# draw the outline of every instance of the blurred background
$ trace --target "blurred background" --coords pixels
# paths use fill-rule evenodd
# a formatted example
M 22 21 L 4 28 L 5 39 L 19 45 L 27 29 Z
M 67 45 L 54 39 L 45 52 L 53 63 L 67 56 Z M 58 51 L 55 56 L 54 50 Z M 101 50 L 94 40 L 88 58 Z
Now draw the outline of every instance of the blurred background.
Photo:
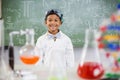
M 85 30 L 86 28 L 99 29 L 99 26 L 102 21 L 106 18 L 109 18 L 111 14 L 117 10 L 117 4 L 120 2 L 117 0 L 85 0 L 87 1 L 81 0 L 51 0 L 18 0 L 3 0 L 2 3 L 2 16 L 0 16 L 4 19 L 5 35 L 5 45 L 8 46 L 9 42 L 9 33 L 12 31 L 24 29 L 29 28 L 34 28 L 35 30 L 35 40 L 36 42 L 37 38 L 46 32 L 46 28 L 44 24 L 44 18 L 46 11 L 48 11 L 50 9 L 60 9 L 63 14 L 64 18 L 63 16 L 64 20 L 63 23 L 61 27 L 61 30 L 71 38 L 74 45 L 74 47 L 83 47 L 84 42 Z M 22 45 L 25 43 L 25 39 L 23 39 L 23 36 L 16 36 L 14 39 L 15 45 L 17 46 Z
M 18 58 L 20 58 L 19 50 L 20 52 L 21 47 L 25 46 L 26 42 L 26 36 L 27 32 L 31 35 L 29 39 L 35 43 L 36 43 L 37 38 L 43 34 L 46 33 L 46 27 L 44 23 L 45 13 L 50 9 L 57 9 L 61 10 L 61 13 L 63 13 L 63 23 L 61 27 L 60 28 L 63 32 L 71 38 L 73 44 L 75 56 L 75 63 L 76 67 L 72 70 L 75 72 L 73 72 L 75 76 L 70 79 L 70 80 L 74 79 L 78 80 L 80 78 L 76 78 L 76 73 L 75 71 L 77 67 L 81 60 L 84 46 L 86 42 L 85 43 L 85 38 L 86 34 L 85 33 L 86 29 L 96 29 L 98 32 L 97 37 L 99 52 L 99 56 L 102 63 L 105 69 L 109 70 L 105 73 L 104 77 L 113 78 L 120 78 L 120 21 L 120 10 L 119 12 L 120 6 L 117 6 L 120 2 L 119 0 L 0 0 L 0 47 L 4 47 L 4 52 L 1 56 L 4 60 L 6 64 L 7 64 L 13 69 L 17 71 L 18 70 L 25 69 L 29 67 L 24 65 L 23 65 L 22 61 Z M 85 50 L 89 51 L 87 52 L 93 52 L 94 49 L 89 48 Z M 34 33 L 30 31 L 33 31 L 30 29 L 34 29 Z M 29 79 L 32 80 L 38 80 L 36 79 Z M 42 75 L 44 75 L 44 71 Z M 43 80 L 45 79 L 40 79 Z

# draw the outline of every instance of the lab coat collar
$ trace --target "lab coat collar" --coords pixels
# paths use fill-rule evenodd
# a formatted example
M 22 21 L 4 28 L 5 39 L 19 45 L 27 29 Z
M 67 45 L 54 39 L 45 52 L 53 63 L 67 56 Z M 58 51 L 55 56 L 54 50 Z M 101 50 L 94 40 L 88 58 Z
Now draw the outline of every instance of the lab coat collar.
M 56 34 L 54 35 L 50 33 L 47 31 L 46 35 L 47 33 L 47 36 L 48 39 L 53 39 L 54 37 L 59 38 L 61 37 L 61 31 L 60 31 Z

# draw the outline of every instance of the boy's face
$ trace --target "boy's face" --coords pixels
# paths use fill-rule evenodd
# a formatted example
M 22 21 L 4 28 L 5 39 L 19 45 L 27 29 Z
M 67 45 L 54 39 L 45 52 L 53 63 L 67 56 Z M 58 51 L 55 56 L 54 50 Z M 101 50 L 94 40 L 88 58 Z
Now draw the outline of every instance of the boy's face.
M 61 24 L 60 18 L 56 15 L 54 14 L 50 15 L 49 15 L 46 20 L 45 23 L 48 28 L 48 29 L 51 34 L 56 34 L 58 31 Z

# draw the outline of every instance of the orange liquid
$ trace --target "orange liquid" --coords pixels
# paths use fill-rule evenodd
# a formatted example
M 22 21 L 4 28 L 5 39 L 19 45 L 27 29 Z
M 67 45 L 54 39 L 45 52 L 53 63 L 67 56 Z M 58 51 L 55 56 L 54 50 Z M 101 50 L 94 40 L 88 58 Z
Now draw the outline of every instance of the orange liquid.
M 79 77 L 86 79 L 91 79 L 89 80 L 96 79 L 100 79 L 104 73 L 104 71 L 102 65 L 98 63 L 94 62 L 85 62 L 81 67 L 79 64 L 78 68 L 77 73 Z M 97 74 L 95 74 L 95 70 L 97 70 Z M 98 71 L 99 71 L 99 72 L 98 73 Z
M 33 64 L 34 64 L 39 60 L 39 56 L 20 56 L 21 61 L 26 64 L 30 64 L 28 65 Z

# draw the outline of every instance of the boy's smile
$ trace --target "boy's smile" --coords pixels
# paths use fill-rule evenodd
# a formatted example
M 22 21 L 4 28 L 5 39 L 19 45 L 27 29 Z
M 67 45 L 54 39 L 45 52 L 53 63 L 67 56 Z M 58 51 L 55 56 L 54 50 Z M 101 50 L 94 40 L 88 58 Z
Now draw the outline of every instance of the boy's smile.
M 52 34 L 55 35 L 58 31 L 61 24 L 60 18 L 55 14 L 52 14 L 48 16 L 45 22 L 46 26 L 48 27 L 48 31 Z

